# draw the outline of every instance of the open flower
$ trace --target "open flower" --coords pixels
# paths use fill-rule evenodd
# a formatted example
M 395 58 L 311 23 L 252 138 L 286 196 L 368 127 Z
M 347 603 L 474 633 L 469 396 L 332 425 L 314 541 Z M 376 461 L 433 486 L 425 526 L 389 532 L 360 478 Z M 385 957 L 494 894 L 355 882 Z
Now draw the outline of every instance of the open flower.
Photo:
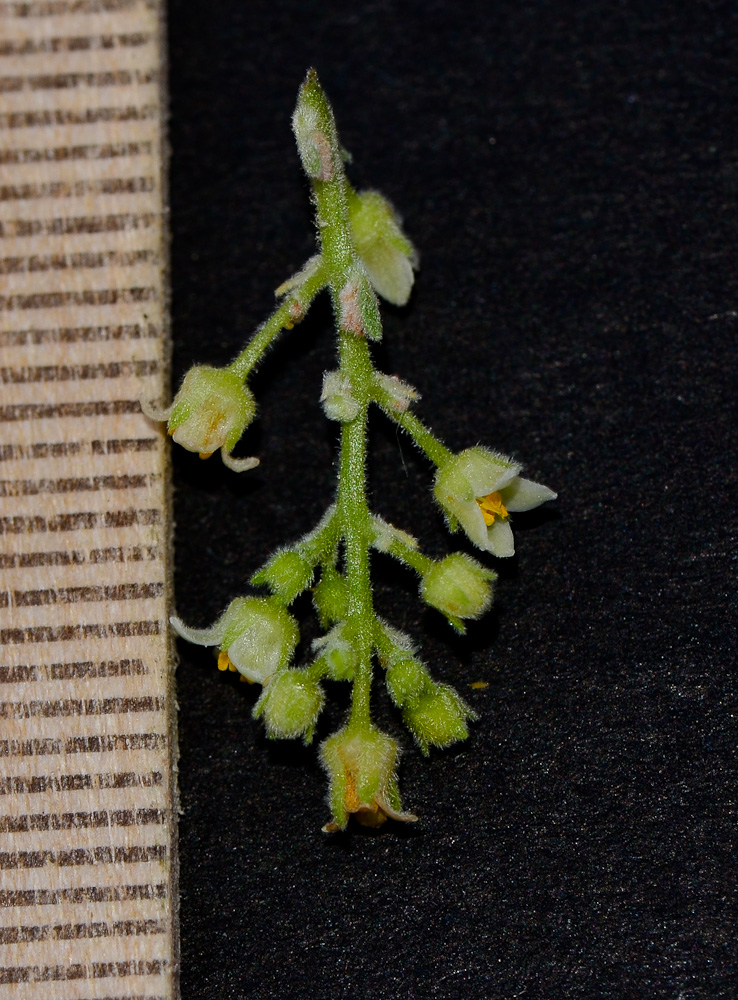
M 323 828 L 325 832 L 335 832 L 346 827 L 350 815 L 354 815 L 360 824 L 372 827 L 379 827 L 389 818 L 405 822 L 416 822 L 417 816 L 402 811 L 395 773 L 398 754 L 397 743 L 372 725 L 367 728 L 354 727 L 350 724 L 326 740 L 321 747 L 321 759 L 330 779 L 329 802 L 334 819 Z
M 279 670 L 287 666 L 299 638 L 297 623 L 283 605 L 273 598 L 234 598 L 219 620 L 211 628 L 199 629 L 189 628 L 177 617 L 170 618 L 171 625 L 182 638 L 199 645 L 220 647 L 218 662 L 219 668 L 225 670 L 231 665 L 249 681 L 263 684 Z
M 509 513 L 529 510 L 556 497 L 556 493 L 545 486 L 520 477 L 521 466 L 511 459 L 481 447 L 472 447 L 455 455 L 437 471 L 434 492 L 436 499 L 446 514 L 452 531 L 460 524 L 470 540 L 478 547 L 500 557 L 508 557 L 514 555 L 514 542 Z
M 236 374 L 227 368 L 196 365 L 189 370 L 171 406 L 162 412 L 142 399 L 141 406 L 146 416 L 155 421 L 167 421 L 169 433 L 175 442 L 205 458 L 220 449 L 223 462 L 234 471 L 245 471 L 259 464 L 258 458 L 233 459 L 231 452 L 254 416 L 256 408 L 253 396 Z
M 375 191 L 355 192 L 349 189 L 348 196 L 349 219 L 356 249 L 365 266 L 372 285 L 378 294 L 394 305 L 403 306 L 409 300 L 414 280 L 413 270 L 418 267 L 418 256 L 413 246 L 402 231 L 399 220 L 392 206 L 382 195 Z

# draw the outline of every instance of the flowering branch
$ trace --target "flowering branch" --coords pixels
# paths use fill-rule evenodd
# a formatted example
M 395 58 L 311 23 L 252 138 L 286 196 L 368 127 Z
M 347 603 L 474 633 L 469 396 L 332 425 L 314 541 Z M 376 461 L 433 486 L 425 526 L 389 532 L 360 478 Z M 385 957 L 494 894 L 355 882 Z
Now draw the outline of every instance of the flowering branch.
M 480 618 L 490 607 L 496 573 L 462 551 L 435 560 L 422 553 L 416 539 L 369 511 L 366 486 L 367 422 L 372 403 L 407 433 L 435 467 L 434 493 L 452 532 L 462 529 L 475 546 L 498 557 L 510 557 L 514 550 L 510 513 L 530 509 L 556 496 L 549 488 L 522 478 L 518 462 L 478 446 L 454 454 L 410 410 L 420 397 L 413 387 L 374 368 L 369 342 L 381 340 L 382 328 L 377 294 L 397 306 L 408 303 L 418 258 L 390 204 L 376 191 L 355 192 L 347 180 L 333 113 L 314 71 L 309 72 L 300 90 L 293 123 L 299 155 L 312 187 L 320 251 L 276 290 L 281 303 L 229 366 L 219 369 L 198 364 L 188 372 L 171 406 L 163 411 L 142 403 L 151 418 L 165 420 L 175 442 L 205 458 L 219 449 L 227 466 L 240 472 L 258 465 L 257 458 L 237 459 L 230 454 L 257 411 L 247 380 L 277 336 L 301 321 L 316 295 L 327 287 L 332 301 L 338 340 L 338 368 L 324 376 L 320 399 L 327 417 L 341 424 L 337 496 L 317 526 L 297 543 L 277 550 L 249 581 L 269 594 L 237 596 L 211 628 L 191 629 L 174 616 L 171 624 L 184 639 L 218 649 L 218 666 L 263 686 L 253 714 L 264 721 L 268 737 L 312 740 L 325 699 L 322 681 L 345 681 L 352 685 L 351 708 L 345 725 L 321 744 L 320 755 L 329 780 L 330 832 L 345 828 L 352 814 L 359 823 L 377 827 L 389 819 L 410 823 L 417 818 L 402 809 L 396 775 L 399 745 L 372 722 L 371 698 L 375 660 L 383 669 L 387 689 L 423 754 L 465 738 L 474 713 L 451 686 L 433 681 L 410 639 L 376 616 L 373 604 L 370 558 L 372 550 L 392 556 L 418 574 L 420 599 L 440 612 L 462 634 L 467 620 Z M 288 607 L 309 588 L 325 634 L 313 643 L 314 659 L 301 668 L 290 666 L 299 640 L 299 627 Z

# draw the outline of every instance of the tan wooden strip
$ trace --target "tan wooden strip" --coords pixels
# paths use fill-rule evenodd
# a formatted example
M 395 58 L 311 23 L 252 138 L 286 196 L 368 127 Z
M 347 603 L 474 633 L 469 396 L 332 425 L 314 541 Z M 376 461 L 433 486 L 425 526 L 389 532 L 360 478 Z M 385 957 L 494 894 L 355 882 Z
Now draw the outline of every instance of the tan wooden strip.
M 167 453 L 161 431 L 142 416 L 137 399 L 166 395 L 167 366 L 163 151 L 161 6 L 153 0 L 27 0 L 0 3 L 0 689 L 0 998 L 19 1000 L 171 1000 L 176 994 L 175 734 L 167 614 L 169 583 Z

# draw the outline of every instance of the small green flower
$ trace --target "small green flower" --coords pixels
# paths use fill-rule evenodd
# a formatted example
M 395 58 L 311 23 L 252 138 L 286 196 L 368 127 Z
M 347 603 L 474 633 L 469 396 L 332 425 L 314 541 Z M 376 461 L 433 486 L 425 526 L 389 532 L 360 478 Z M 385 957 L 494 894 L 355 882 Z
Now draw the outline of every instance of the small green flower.
M 395 773 L 399 750 L 396 742 L 368 722 L 360 727 L 347 726 L 326 740 L 321 747 L 321 759 L 330 781 L 329 802 L 333 818 L 323 829 L 327 832 L 335 832 L 346 827 L 350 815 L 354 815 L 360 824 L 372 827 L 379 827 L 389 818 L 405 822 L 414 822 L 418 817 L 402 811 Z
M 340 622 L 326 635 L 315 640 L 312 645 L 314 650 L 320 654 L 314 663 L 321 666 L 325 675 L 333 680 L 353 680 L 358 658 L 350 627 L 344 622 Z
M 353 393 L 351 383 L 347 376 L 338 371 L 324 373 L 322 393 L 320 399 L 326 416 L 330 419 L 344 423 L 353 420 L 359 412 L 360 406 Z
M 386 670 L 386 684 L 392 701 L 400 708 L 418 699 L 425 690 L 433 683 L 424 664 L 412 656 L 408 655 L 397 659 Z
M 322 568 L 320 581 L 313 589 L 313 600 L 322 626 L 326 627 L 332 623 L 345 619 L 348 611 L 348 588 L 345 576 L 329 565 Z
M 198 645 L 219 647 L 218 668 L 225 671 L 232 665 L 247 681 L 263 684 L 276 672 L 287 665 L 298 642 L 299 634 L 297 623 L 281 603 L 273 598 L 246 597 L 234 599 L 219 620 L 211 628 L 201 629 L 188 628 L 177 616 L 170 619 L 171 624 L 181 637 Z
M 514 555 L 514 541 L 509 516 L 510 512 L 527 511 L 555 498 L 557 494 L 545 486 L 523 478 L 519 474 L 522 467 L 512 459 L 481 447 L 473 447 L 456 454 L 437 470 L 434 492 L 436 499 L 445 512 L 452 531 L 460 524 L 469 539 L 478 547 L 500 557 L 508 557 Z
M 431 746 L 446 747 L 458 741 L 466 739 L 468 735 L 467 720 L 476 720 L 476 714 L 463 700 L 451 686 L 432 682 L 417 699 L 409 701 L 403 710 L 403 719 L 413 734 L 422 752 L 427 755 Z
M 223 462 L 234 471 L 245 471 L 259 464 L 258 458 L 234 459 L 231 452 L 254 417 L 256 409 L 254 397 L 235 373 L 228 369 L 197 365 L 189 370 L 171 406 L 163 412 L 141 400 L 142 411 L 151 419 L 168 423 L 168 432 L 176 442 L 188 450 L 199 453 L 201 458 L 207 458 L 220 448 Z
M 283 549 L 276 552 L 269 560 L 264 567 L 252 576 L 250 582 L 254 585 L 266 585 L 288 605 L 311 584 L 314 573 L 314 568 L 299 552 L 292 549 Z
M 254 708 L 253 714 L 255 718 L 263 717 L 270 738 L 295 738 L 303 735 L 306 745 L 311 742 L 316 722 L 324 703 L 324 696 L 320 684 L 300 670 L 287 669 L 278 672 L 267 680 L 262 694 Z
M 453 553 L 434 564 L 422 577 L 420 591 L 422 598 L 449 618 L 476 619 L 486 612 L 492 603 L 492 584 L 497 575 L 464 553 Z

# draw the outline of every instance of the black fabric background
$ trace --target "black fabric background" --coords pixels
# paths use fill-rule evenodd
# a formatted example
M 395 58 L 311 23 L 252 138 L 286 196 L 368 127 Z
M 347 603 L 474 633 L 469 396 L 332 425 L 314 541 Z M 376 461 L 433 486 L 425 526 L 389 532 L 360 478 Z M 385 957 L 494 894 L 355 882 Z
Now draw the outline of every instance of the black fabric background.
M 334 105 L 356 185 L 377 187 L 395 202 L 423 259 L 413 298 L 405 309 L 386 308 L 380 365 L 414 383 L 424 395 L 418 411 L 453 449 L 482 442 L 521 458 L 529 475 L 559 491 L 559 501 L 516 519 L 517 557 L 502 564 L 494 611 L 462 640 L 417 601 L 414 578 L 377 558 L 377 602 L 383 614 L 416 637 L 436 678 L 455 684 L 481 715 L 467 743 L 424 759 L 377 687 L 376 720 L 403 741 L 402 801 L 422 817 L 416 826 L 325 837 L 325 785 L 314 747 L 268 742 L 250 715 L 257 691 L 215 671 L 210 651 L 180 643 L 182 993 L 184 1000 L 251 1000 L 343 997 L 536 1000 L 730 997 L 736 992 L 736 705 L 735 654 L 736 431 L 736 5 L 731 3 L 463 2 L 169 2 L 174 379 L 196 361 L 226 363 L 273 306 L 272 289 L 299 267 L 315 246 L 310 207 L 288 122 L 306 67 L 315 65 Z M 240 477 L 175 448 L 177 609 L 190 624 L 209 624 L 275 547 L 308 531 L 332 498 L 336 435 L 317 404 L 322 372 L 334 365 L 330 307 L 323 298 L 262 366 L 254 382 L 261 414 L 237 453 L 261 455 L 261 468 Z M 379 414 L 371 438 L 373 507 L 439 555 L 455 547 L 430 499 L 430 468 Z M 336 730 L 346 709 L 345 693 L 335 684 L 318 735 Z M 317 629 L 308 603 L 298 607 L 308 642 Z

